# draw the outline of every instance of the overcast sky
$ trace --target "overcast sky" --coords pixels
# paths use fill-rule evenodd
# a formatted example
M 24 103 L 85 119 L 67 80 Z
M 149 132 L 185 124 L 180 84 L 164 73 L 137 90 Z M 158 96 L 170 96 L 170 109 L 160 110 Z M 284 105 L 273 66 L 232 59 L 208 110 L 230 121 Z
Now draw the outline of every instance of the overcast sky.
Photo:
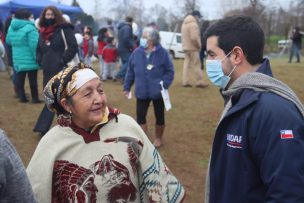
M 231 6 L 229 5 L 222 5 L 222 2 L 230 3 L 234 1 L 232 0 L 228 1 L 224 0 L 200 0 L 201 4 L 201 11 L 206 19 L 216 19 L 221 17 L 223 13 L 224 8 L 227 8 Z M 149 8 L 156 4 L 159 4 L 163 6 L 169 10 L 174 10 L 175 5 L 175 1 L 173 0 L 143 0 L 143 1 L 145 8 Z M 292 1 L 295 2 L 298 0 L 262 0 L 266 5 L 271 6 L 281 6 L 284 8 L 288 8 L 289 5 Z M 86 13 L 93 14 L 95 5 L 95 1 L 91 0 L 76 0 L 78 1 L 80 5 Z M 101 2 L 102 6 L 106 5 L 110 5 L 111 0 L 98 0 Z M 71 4 L 72 0 L 58 0 L 62 3 L 67 4 Z M 243 0 L 244 3 L 249 2 L 249 0 Z M 55 1 L 59 1 L 57 0 L 52 0 Z
M 222 17 L 224 9 L 228 10 L 231 8 L 231 4 L 234 5 L 233 2 L 245 2 L 242 4 L 246 5 L 249 0 L 197 0 L 202 3 L 200 5 L 202 14 L 205 19 L 217 19 Z M 176 5 L 175 0 L 143 0 L 144 6 L 145 8 L 149 8 L 156 4 L 159 4 L 171 11 L 176 10 Z M 261 0 L 268 6 L 288 8 L 289 4 L 299 0 Z M 87 13 L 93 15 L 95 6 L 95 1 L 91 0 L 77 0 L 83 10 Z M 111 0 L 97 0 L 97 2 L 100 2 L 102 8 L 107 8 L 105 7 L 111 5 Z M 51 1 L 60 2 L 69 5 L 71 4 L 72 0 L 53 0 Z M 7 1 L 5 0 L 0 0 L 0 2 Z M 183 0 L 179 0 L 180 3 Z M 224 2 L 227 5 L 223 5 Z M 237 6 L 242 6 L 241 4 Z

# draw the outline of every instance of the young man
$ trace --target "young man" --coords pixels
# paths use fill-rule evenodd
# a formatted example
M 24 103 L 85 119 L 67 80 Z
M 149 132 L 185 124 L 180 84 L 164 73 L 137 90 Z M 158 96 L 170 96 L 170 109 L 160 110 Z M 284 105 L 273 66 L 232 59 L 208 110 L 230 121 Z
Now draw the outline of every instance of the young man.
M 299 202 L 304 202 L 304 159 L 302 155 L 304 151 L 304 108 L 300 101 L 292 90 L 285 84 L 273 78 L 268 59 L 263 59 L 264 34 L 260 26 L 249 17 L 241 16 L 234 16 L 220 20 L 209 28 L 206 32 L 208 59 L 206 63 L 207 74 L 212 83 L 220 88 L 225 100 L 225 107 L 215 133 L 211 157 L 206 183 L 206 189 L 205 202 L 212 203 L 220 203 L 227 202 L 240 203 Z

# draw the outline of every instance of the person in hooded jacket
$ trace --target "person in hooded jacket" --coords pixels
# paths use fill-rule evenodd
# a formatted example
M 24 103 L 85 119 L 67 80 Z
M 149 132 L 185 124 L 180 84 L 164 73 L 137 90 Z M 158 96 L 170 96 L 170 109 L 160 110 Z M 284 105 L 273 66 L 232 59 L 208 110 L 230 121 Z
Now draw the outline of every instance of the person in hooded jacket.
M 38 40 L 38 32 L 33 22 L 33 15 L 30 10 L 24 9 L 18 9 L 15 13 L 15 18 L 11 22 L 6 38 L 6 43 L 12 46 L 12 51 L 13 67 L 16 72 L 16 80 L 17 94 L 21 103 L 29 102 L 25 94 L 24 84 L 26 75 L 28 75 L 29 82 L 30 86 L 32 99 L 32 103 L 39 103 L 41 102 L 38 97 L 37 76 L 37 71 L 39 67 L 36 61 L 36 51 Z
M 39 64 L 43 70 L 43 88 L 49 80 L 66 66 L 68 62 L 72 60 L 78 51 L 78 47 L 76 39 L 73 32 L 74 28 L 72 24 L 68 23 L 63 17 L 62 13 L 57 7 L 53 6 L 48 6 L 42 11 L 39 21 L 40 33 L 39 40 L 37 48 L 37 60 Z M 45 105 L 39 117 L 33 130 L 43 136 L 49 129 L 52 123 L 54 117 L 54 113 L 48 110 Z M 67 48 L 65 45 L 64 40 L 64 36 L 66 40 Z
M 304 203 L 304 197 L 304 160 L 303 156 L 304 152 L 304 109 L 303 105 L 297 96 L 287 85 L 273 77 L 268 58 L 263 58 L 263 53 L 265 41 L 264 33 L 260 26 L 249 16 L 232 16 L 222 19 L 207 29 L 205 36 L 207 40 L 207 52 L 206 71 L 211 82 L 218 87 L 226 100 L 224 109 L 215 132 L 205 189 L 206 193 L 205 198 L 205 203 L 221 203 L 225 202 L 240 203 Z
M 132 26 L 133 18 L 131 17 L 126 17 L 126 22 L 122 23 L 118 26 L 118 46 L 117 50 L 119 55 L 121 59 L 121 65 L 120 69 L 116 75 L 116 79 L 123 81 L 124 81 L 128 66 L 128 62 L 132 52 L 133 52 L 134 48 L 134 44 Z

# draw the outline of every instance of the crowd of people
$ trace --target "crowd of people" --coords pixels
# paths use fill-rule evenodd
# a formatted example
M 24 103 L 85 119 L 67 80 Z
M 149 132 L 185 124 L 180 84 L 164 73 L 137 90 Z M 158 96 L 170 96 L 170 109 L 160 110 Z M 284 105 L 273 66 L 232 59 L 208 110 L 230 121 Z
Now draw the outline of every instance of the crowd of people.
M 118 27 L 117 35 L 111 28 L 104 27 L 98 30 L 98 47 L 99 73 L 93 69 L 91 60 L 94 53 L 93 29 L 88 26 L 78 29 L 81 24 L 72 25 L 55 6 L 48 6 L 42 12 L 38 22 L 38 30 L 35 26 L 32 13 L 27 9 L 18 9 L 10 21 L 5 39 L 12 56 L 11 65 L 14 71 L 13 83 L 20 102 L 28 102 L 24 87 L 25 78 L 28 74 L 31 91 L 32 103 L 40 103 L 37 81 L 37 71 L 41 66 L 43 73 L 43 94 L 45 104 L 34 128 L 41 138 L 26 170 L 20 158 L 4 132 L 0 130 L 0 202 L 145 202 L 183 202 L 186 192 L 181 183 L 164 162 L 157 148 L 162 147 L 165 127 L 164 99 L 161 93 L 162 88 L 169 89 L 174 79 L 174 65 L 168 52 L 161 46 L 159 33 L 155 26 L 148 25 L 144 27 L 140 36 L 135 37 L 132 28 L 133 18 L 128 17 Z M 193 87 L 187 75 L 191 69 L 195 69 L 197 78 L 195 85 L 198 88 L 206 88 L 209 84 L 203 80 L 202 70 L 206 69 L 207 77 L 213 85 L 218 87 L 225 102 L 223 111 L 215 130 L 213 144 L 206 178 L 205 203 L 232 202 L 236 203 L 253 202 L 304 202 L 303 188 L 304 182 L 303 170 L 304 166 L 304 159 L 298 155 L 304 152 L 304 106 L 293 91 L 287 85 L 273 77 L 269 59 L 263 57 L 265 40 L 263 29 L 249 16 L 234 16 L 221 19 L 210 26 L 205 24 L 201 31 L 198 22 L 201 17 L 200 11 L 195 10 L 185 17 L 181 30 L 185 55 L 182 80 L 182 87 Z M 122 113 L 116 108 L 108 106 L 103 84 L 108 79 L 121 81 L 125 97 L 130 98 L 131 89 L 134 84 L 136 102 L 136 120 Z M 155 137 L 153 143 L 148 139 L 147 111 L 152 101 L 155 117 Z M 80 44 L 75 36 L 79 31 L 83 36 Z M 80 63 L 70 64 L 76 55 L 80 59 Z M 50 129 L 55 115 L 58 125 Z M 115 71 L 119 59 L 121 63 L 119 71 Z M 200 59 L 207 59 L 204 68 Z

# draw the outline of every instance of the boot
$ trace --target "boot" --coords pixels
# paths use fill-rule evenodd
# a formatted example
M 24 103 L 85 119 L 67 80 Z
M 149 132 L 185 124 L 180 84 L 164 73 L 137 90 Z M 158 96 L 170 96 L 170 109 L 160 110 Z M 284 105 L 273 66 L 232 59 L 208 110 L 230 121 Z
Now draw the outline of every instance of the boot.
M 162 144 L 162 139 L 165 127 L 165 125 L 156 125 L 155 128 L 155 138 L 154 143 L 153 143 L 156 148 L 159 148 Z

